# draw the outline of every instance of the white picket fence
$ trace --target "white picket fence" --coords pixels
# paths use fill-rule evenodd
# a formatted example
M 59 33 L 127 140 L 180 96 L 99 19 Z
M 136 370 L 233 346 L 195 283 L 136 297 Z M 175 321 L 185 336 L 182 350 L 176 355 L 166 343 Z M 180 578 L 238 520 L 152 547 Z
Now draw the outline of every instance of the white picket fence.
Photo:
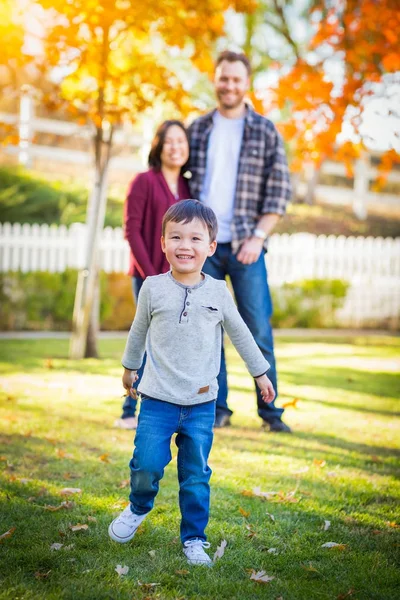
M 342 325 L 355 327 L 388 321 L 393 327 L 398 325 L 400 318 L 400 238 L 393 239 L 314 235 L 306 233 L 291 234 L 276 235 L 271 236 L 267 262 L 270 286 L 280 286 L 284 283 L 308 279 L 341 279 L 347 281 L 350 285 L 343 308 L 336 315 Z M 82 268 L 87 240 L 86 225 L 78 223 L 71 226 L 12 224 L 0 224 L 0 271 L 36 271 L 61 272 L 68 268 Z M 105 228 L 101 241 L 101 266 L 107 272 L 127 272 L 129 263 L 129 251 L 121 228 Z

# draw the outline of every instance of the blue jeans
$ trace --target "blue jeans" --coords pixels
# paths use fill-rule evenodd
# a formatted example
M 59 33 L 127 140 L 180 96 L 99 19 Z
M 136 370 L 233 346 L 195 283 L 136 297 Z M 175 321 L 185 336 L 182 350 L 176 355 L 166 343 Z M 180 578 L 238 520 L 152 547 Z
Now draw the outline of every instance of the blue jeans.
M 272 313 L 272 303 L 268 284 L 264 250 L 256 262 L 249 265 L 245 265 L 237 260 L 236 256 L 232 251 L 230 243 L 222 243 L 217 246 L 215 254 L 206 260 L 203 271 L 216 279 L 223 280 L 229 275 L 231 281 L 238 309 L 266 360 L 270 363 L 271 367 L 267 374 L 271 381 L 277 396 L 277 379 L 272 330 L 270 320 Z M 228 391 L 227 374 L 224 349 L 222 344 L 220 372 L 218 378 L 219 389 L 216 407 L 217 413 L 233 414 L 227 403 Z M 264 403 L 258 387 L 256 387 L 258 415 L 267 422 L 282 416 L 283 409 L 275 407 L 275 402 L 268 404 Z
M 135 417 L 137 405 L 137 400 L 128 395 L 125 398 L 122 409 L 122 413 L 121 417 L 122 419 L 131 417 Z M 132 279 L 132 283 L 133 293 L 136 305 L 137 305 L 138 295 L 144 280 L 139 276 L 134 276 Z M 143 374 L 145 362 L 145 356 L 143 362 L 143 363 L 138 372 L 138 379 L 133 387 L 137 389 Z
M 213 440 L 213 427 L 215 416 L 215 401 L 186 407 L 142 396 L 133 456 L 130 462 L 131 484 L 130 500 L 132 511 L 136 514 L 146 514 L 152 509 L 165 468 L 172 458 L 170 447 L 172 435 L 177 432 L 175 442 L 178 448 L 177 463 L 179 486 L 179 502 L 181 514 L 181 525 L 180 530 L 182 543 L 190 539 L 196 538 L 206 540 L 205 530 L 209 517 L 210 491 L 209 480 L 212 472 L 207 463 Z

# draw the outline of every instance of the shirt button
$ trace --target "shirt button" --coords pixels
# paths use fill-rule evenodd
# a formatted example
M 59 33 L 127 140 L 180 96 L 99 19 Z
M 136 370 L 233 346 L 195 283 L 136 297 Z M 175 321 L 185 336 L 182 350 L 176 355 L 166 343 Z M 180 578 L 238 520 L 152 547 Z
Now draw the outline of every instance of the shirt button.
M 189 290 L 188 288 L 187 293 L 190 294 L 191 292 L 190 288 Z
M 189 306 L 190 304 L 189 300 L 188 302 L 187 300 L 186 305 Z
M 183 316 L 185 316 L 186 317 L 188 313 L 185 311 L 183 314 Z

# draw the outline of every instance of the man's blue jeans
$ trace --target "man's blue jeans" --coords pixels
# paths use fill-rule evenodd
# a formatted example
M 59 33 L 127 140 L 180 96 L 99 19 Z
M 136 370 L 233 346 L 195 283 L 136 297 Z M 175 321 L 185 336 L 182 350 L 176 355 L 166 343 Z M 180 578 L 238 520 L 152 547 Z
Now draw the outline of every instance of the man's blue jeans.
M 125 398 L 122 409 L 122 413 L 121 417 L 122 419 L 131 417 L 135 417 L 137 405 L 137 400 L 128 395 Z M 138 276 L 134 276 L 132 279 L 132 285 L 133 293 L 136 305 L 138 300 L 139 292 L 144 280 Z M 145 362 L 145 357 L 143 363 L 138 372 L 138 379 L 133 387 L 137 389 L 143 374 Z
M 266 360 L 270 363 L 271 367 L 267 374 L 271 381 L 277 396 L 278 392 L 272 329 L 270 321 L 272 313 L 272 303 L 267 278 L 267 272 L 265 262 L 265 251 L 254 264 L 246 265 L 238 261 L 232 250 L 230 243 L 219 243 L 214 255 L 208 258 L 202 270 L 216 279 L 224 280 L 229 275 L 238 309 Z M 227 405 L 228 387 L 224 348 L 222 345 L 221 366 L 218 378 L 219 389 L 216 407 L 217 413 L 233 414 Z M 268 404 L 264 403 L 258 387 L 256 385 L 258 415 L 267 422 L 282 415 L 283 409 L 275 407 L 275 402 Z
M 181 514 L 181 543 L 194 538 L 206 540 L 205 530 L 209 517 L 210 491 L 209 482 L 211 470 L 207 463 L 213 440 L 213 427 L 215 416 L 215 401 L 186 407 L 142 396 L 133 456 L 130 462 L 131 478 L 131 488 L 130 499 L 132 511 L 136 514 L 146 514 L 152 509 L 165 468 L 172 458 L 170 446 L 172 434 L 177 433 L 175 441 L 178 448 L 177 464 L 179 485 L 179 502 Z

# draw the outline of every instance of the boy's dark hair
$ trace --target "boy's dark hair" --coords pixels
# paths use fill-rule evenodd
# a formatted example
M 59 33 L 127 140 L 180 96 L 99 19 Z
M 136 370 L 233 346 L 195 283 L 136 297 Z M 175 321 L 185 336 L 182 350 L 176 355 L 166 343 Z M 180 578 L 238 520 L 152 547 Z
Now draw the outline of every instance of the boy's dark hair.
M 252 70 L 250 62 L 246 55 L 243 53 L 238 53 L 231 51 L 227 50 L 220 53 L 216 59 L 215 68 L 217 68 L 220 63 L 224 61 L 231 62 L 229 63 L 236 62 L 242 62 L 246 68 L 249 77 L 251 76 Z
M 165 236 L 166 226 L 168 222 L 183 223 L 189 223 L 196 219 L 200 220 L 208 228 L 210 243 L 215 241 L 218 229 L 218 226 L 216 216 L 213 210 L 200 201 L 193 199 L 187 199 L 174 204 L 168 209 L 163 218 L 162 227 L 162 235 Z
M 154 169 L 158 171 L 161 169 L 161 155 L 165 141 L 166 136 L 169 128 L 174 125 L 180 127 L 183 131 L 185 135 L 189 146 L 189 140 L 187 131 L 184 125 L 181 121 L 177 120 L 166 120 L 159 126 L 152 141 L 151 145 L 151 149 L 148 158 L 148 163 L 149 167 Z M 186 169 L 186 165 L 183 165 L 181 169 L 182 174 Z

